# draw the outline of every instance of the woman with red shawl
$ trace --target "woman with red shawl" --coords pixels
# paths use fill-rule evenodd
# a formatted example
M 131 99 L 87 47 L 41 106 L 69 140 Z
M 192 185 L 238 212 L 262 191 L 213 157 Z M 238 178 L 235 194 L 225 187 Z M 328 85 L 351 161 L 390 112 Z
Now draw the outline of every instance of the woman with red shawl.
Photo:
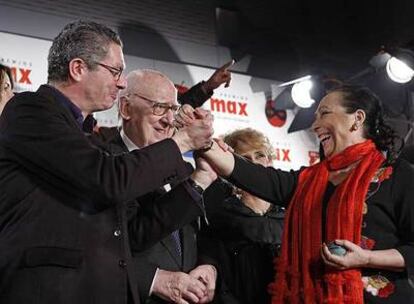
M 237 186 L 272 203 L 287 206 L 281 255 L 275 263 L 277 273 L 274 282 L 269 287 L 273 304 L 280 303 L 414 303 L 414 169 L 405 161 L 397 158 L 397 138 L 393 130 L 384 123 L 381 105 L 376 96 L 366 88 L 354 86 L 342 86 L 328 93 L 319 104 L 312 128 L 320 141 L 325 157 L 320 163 L 300 170 L 287 172 L 254 164 L 234 154 L 219 148 L 216 144 L 201 156 L 211 164 L 219 174 L 227 178 Z

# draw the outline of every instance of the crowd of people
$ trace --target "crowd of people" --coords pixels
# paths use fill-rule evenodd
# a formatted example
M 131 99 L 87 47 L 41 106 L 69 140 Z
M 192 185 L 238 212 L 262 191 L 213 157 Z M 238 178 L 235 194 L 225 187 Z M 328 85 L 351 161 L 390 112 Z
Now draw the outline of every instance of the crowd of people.
M 220 139 L 213 139 L 213 118 L 211 113 L 201 107 L 220 85 L 230 86 L 232 61 L 217 69 L 210 78 L 180 95 L 171 80 L 160 71 L 141 69 L 123 75 L 125 66 L 121 38 L 105 25 L 88 21 L 78 21 L 67 24 L 53 41 L 48 57 L 48 81 L 35 92 L 13 93 L 13 80 L 10 67 L 0 66 L 0 303 L 244 303 L 414 303 L 414 206 L 413 167 L 399 156 L 401 142 L 391 127 L 385 123 L 380 100 L 368 88 L 342 84 L 330 90 L 318 105 L 312 127 L 321 144 L 321 159 L 319 163 L 296 171 L 283 171 L 272 167 L 273 149 L 268 138 L 260 131 L 249 128 L 232 131 Z M 96 126 L 92 113 L 111 108 L 117 102 L 120 126 L 109 128 Z M 195 167 L 184 161 L 182 154 L 194 150 Z

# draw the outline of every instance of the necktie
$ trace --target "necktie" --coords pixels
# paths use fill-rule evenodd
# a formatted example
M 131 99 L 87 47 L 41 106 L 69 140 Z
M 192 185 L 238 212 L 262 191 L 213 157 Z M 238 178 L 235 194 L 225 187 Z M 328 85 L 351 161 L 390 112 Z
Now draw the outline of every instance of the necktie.
M 175 242 L 177 251 L 180 257 L 182 254 L 181 242 L 180 237 L 179 230 L 176 230 L 171 233 L 173 234 L 171 234 Z

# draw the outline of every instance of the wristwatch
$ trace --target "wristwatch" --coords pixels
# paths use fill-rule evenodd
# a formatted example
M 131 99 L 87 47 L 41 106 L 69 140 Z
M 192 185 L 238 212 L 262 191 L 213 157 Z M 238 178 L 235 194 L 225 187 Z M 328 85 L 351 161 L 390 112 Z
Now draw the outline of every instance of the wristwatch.
M 197 185 L 197 182 L 190 178 L 189 177 L 188 181 L 194 190 L 198 192 L 201 196 L 203 194 L 204 190 L 198 183 Z

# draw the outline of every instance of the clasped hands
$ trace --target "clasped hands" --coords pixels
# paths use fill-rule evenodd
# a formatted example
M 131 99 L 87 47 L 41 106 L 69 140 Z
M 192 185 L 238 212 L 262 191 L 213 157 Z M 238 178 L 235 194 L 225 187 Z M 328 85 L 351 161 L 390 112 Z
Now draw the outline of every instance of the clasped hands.
M 183 272 L 175 272 L 158 269 L 154 282 L 152 293 L 165 300 L 174 303 L 182 304 L 199 303 L 208 303 L 212 301 L 214 297 L 215 288 L 216 284 L 217 272 L 214 266 L 210 265 L 200 265 L 187 274 Z
M 205 148 L 211 145 L 212 136 L 214 132 L 213 127 L 213 117 L 210 111 L 205 110 L 201 108 L 194 109 L 189 105 L 183 105 L 175 116 L 174 125 L 177 130 L 173 136 L 173 138 L 177 143 L 180 148 L 182 153 L 192 150 L 197 150 Z
M 175 116 L 174 125 L 179 132 L 187 132 L 192 129 L 191 135 L 198 134 L 199 142 L 193 150 L 203 150 L 211 148 L 215 141 L 225 151 L 229 150 L 232 151 L 232 149 L 228 146 L 221 140 L 212 138 L 214 132 L 213 127 L 213 122 L 214 118 L 210 111 L 200 108 L 194 109 L 191 105 L 186 104 L 181 107 L 179 111 Z

